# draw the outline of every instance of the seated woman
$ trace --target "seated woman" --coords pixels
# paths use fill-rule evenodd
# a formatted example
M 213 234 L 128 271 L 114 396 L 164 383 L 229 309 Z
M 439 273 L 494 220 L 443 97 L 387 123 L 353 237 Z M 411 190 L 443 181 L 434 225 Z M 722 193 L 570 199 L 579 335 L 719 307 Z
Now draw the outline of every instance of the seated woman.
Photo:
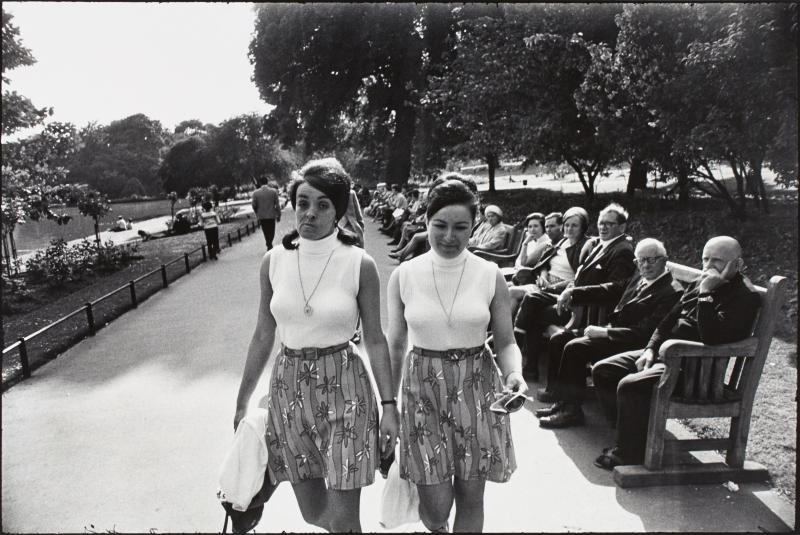
M 496 205 L 488 205 L 484 210 L 484 220 L 475 230 L 472 236 L 469 240 L 468 247 L 469 251 L 483 251 L 494 252 L 504 248 L 507 241 L 508 227 L 502 224 L 503 214 L 502 210 Z
M 525 294 L 538 290 L 556 295 L 560 294 L 573 279 L 579 263 L 582 250 L 588 239 L 587 233 L 589 222 L 589 216 L 585 209 L 578 207 L 572 207 L 564 213 L 562 229 L 564 237 L 555 244 L 546 245 L 537 263 L 531 268 L 520 268 L 512 279 L 513 286 L 509 288 L 513 318 Z
M 550 237 L 545 233 L 545 215 L 539 212 L 533 212 L 527 216 L 525 221 L 526 227 L 526 235 L 523 241 L 520 252 L 515 262 L 514 266 L 515 270 L 524 267 L 533 267 L 539 260 L 547 245 L 551 243 Z

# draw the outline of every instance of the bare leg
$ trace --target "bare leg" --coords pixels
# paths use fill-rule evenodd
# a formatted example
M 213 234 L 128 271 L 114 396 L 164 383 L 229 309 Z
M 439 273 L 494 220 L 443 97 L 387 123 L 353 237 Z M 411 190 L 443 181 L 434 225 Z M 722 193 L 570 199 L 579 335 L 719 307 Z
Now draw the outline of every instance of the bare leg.
M 484 498 L 485 480 L 471 480 L 467 481 L 455 478 L 454 487 L 455 495 L 456 511 L 453 532 L 482 532 L 484 520 Z
M 419 509 L 420 518 L 426 528 L 433 532 L 447 532 L 447 523 L 454 500 L 454 493 L 451 481 L 447 481 L 436 485 L 417 485 L 420 500 Z
M 326 514 L 328 500 L 328 493 L 322 478 L 317 478 L 297 483 L 292 485 L 303 519 L 309 524 L 317 526 L 330 532 L 329 519 Z
M 360 504 L 361 488 L 349 490 L 328 490 L 328 507 L 325 516 L 327 518 L 328 530 L 335 533 L 342 532 L 361 532 L 360 515 Z

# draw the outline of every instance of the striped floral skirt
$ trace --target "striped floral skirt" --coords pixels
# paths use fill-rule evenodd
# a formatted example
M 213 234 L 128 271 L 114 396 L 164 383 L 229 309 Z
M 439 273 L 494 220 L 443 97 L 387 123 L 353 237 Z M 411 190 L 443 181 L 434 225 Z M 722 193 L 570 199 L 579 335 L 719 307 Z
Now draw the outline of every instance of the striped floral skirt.
M 269 395 L 267 439 L 270 473 L 276 482 L 288 480 L 292 483 L 323 477 L 328 489 L 349 490 L 372 484 L 379 460 L 378 439 L 378 414 L 377 405 L 366 368 L 352 343 L 331 348 L 294 350 L 283 347 L 274 365 Z
M 438 484 L 455 477 L 464 480 L 482 479 L 497 482 L 508 481 L 516 466 L 509 415 L 490 412 L 489 408 L 495 399 L 494 393 L 502 391 L 502 383 L 491 352 L 483 347 L 435 352 L 414 347 L 408 354 L 404 363 L 402 394 L 400 469 L 402 477 L 420 485 Z

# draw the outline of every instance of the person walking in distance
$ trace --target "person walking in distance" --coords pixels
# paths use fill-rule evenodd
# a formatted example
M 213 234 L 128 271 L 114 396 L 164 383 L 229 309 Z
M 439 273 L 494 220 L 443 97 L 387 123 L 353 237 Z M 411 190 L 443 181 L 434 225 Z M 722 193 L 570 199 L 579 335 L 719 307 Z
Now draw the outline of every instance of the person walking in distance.
M 281 210 L 279 196 L 277 190 L 270 186 L 266 177 L 262 177 L 260 181 L 260 187 L 253 192 L 251 204 L 254 212 L 261 226 L 264 237 L 268 251 L 272 249 L 276 222 L 279 222 L 281 217 Z
M 276 335 L 282 342 L 272 372 L 268 398 L 268 425 L 265 439 L 269 453 L 269 475 L 275 482 L 290 481 L 304 521 L 332 532 L 360 531 L 360 489 L 373 483 L 381 452 L 394 447 L 400 423 L 393 391 L 388 347 L 380 321 L 380 281 L 375 261 L 361 248 L 355 247 L 355 236 L 337 228 L 337 221 L 346 213 L 351 180 L 337 159 L 327 158 L 306 163 L 290 190 L 290 199 L 295 210 L 296 230 L 283 237 L 282 244 L 265 254 L 260 270 L 261 298 L 256 327 L 250 344 L 237 399 L 234 427 L 246 416 L 249 401 L 271 355 Z M 365 344 L 383 408 L 380 419 L 368 368 L 350 341 L 359 314 L 363 322 Z M 270 526 L 269 531 L 280 531 L 279 526 Z
M 217 260 L 220 249 L 219 240 L 219 232 L 218 225 L 222 223 L 217 212 L 213 209 L 213 205 L 211 201 L 204 201 L 202 205 L 202 210 L 200 217 L 206 238 L 209 258 L 213 260 Z

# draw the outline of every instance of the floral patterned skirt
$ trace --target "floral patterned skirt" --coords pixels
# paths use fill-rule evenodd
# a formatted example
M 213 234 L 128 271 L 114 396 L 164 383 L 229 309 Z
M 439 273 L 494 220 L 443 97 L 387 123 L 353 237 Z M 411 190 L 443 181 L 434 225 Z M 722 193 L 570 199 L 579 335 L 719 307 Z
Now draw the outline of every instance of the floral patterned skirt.
M 348 348 L 317 358 L 289 356 L 285 348 L 280 352 L 274 366 L 269 394 L 267 440 L 270 473 L 276 482 L 288 480 L 293 483 L 324 477 L 327 489 L 349 490 L 372 485 L 380 454 L 378 448 L 378 414 L 377 405 L 366 368 L 351 343 Z
M 490 412 L 489 408 L 495 398 L 494 393 L 502 391 L 502 383 L 491 352 L 485 348 L 448 351 L 450 358 L 438 356 L 422 356 L 426 351 L 414 347 L 405 358 L 402 387 L 400 468 L 401 476 L 419 485 L 439 484 L 454 477 L 464 480 L 482 479 L 497 482 L 507 482 L 516 467 L 509 415 Z

